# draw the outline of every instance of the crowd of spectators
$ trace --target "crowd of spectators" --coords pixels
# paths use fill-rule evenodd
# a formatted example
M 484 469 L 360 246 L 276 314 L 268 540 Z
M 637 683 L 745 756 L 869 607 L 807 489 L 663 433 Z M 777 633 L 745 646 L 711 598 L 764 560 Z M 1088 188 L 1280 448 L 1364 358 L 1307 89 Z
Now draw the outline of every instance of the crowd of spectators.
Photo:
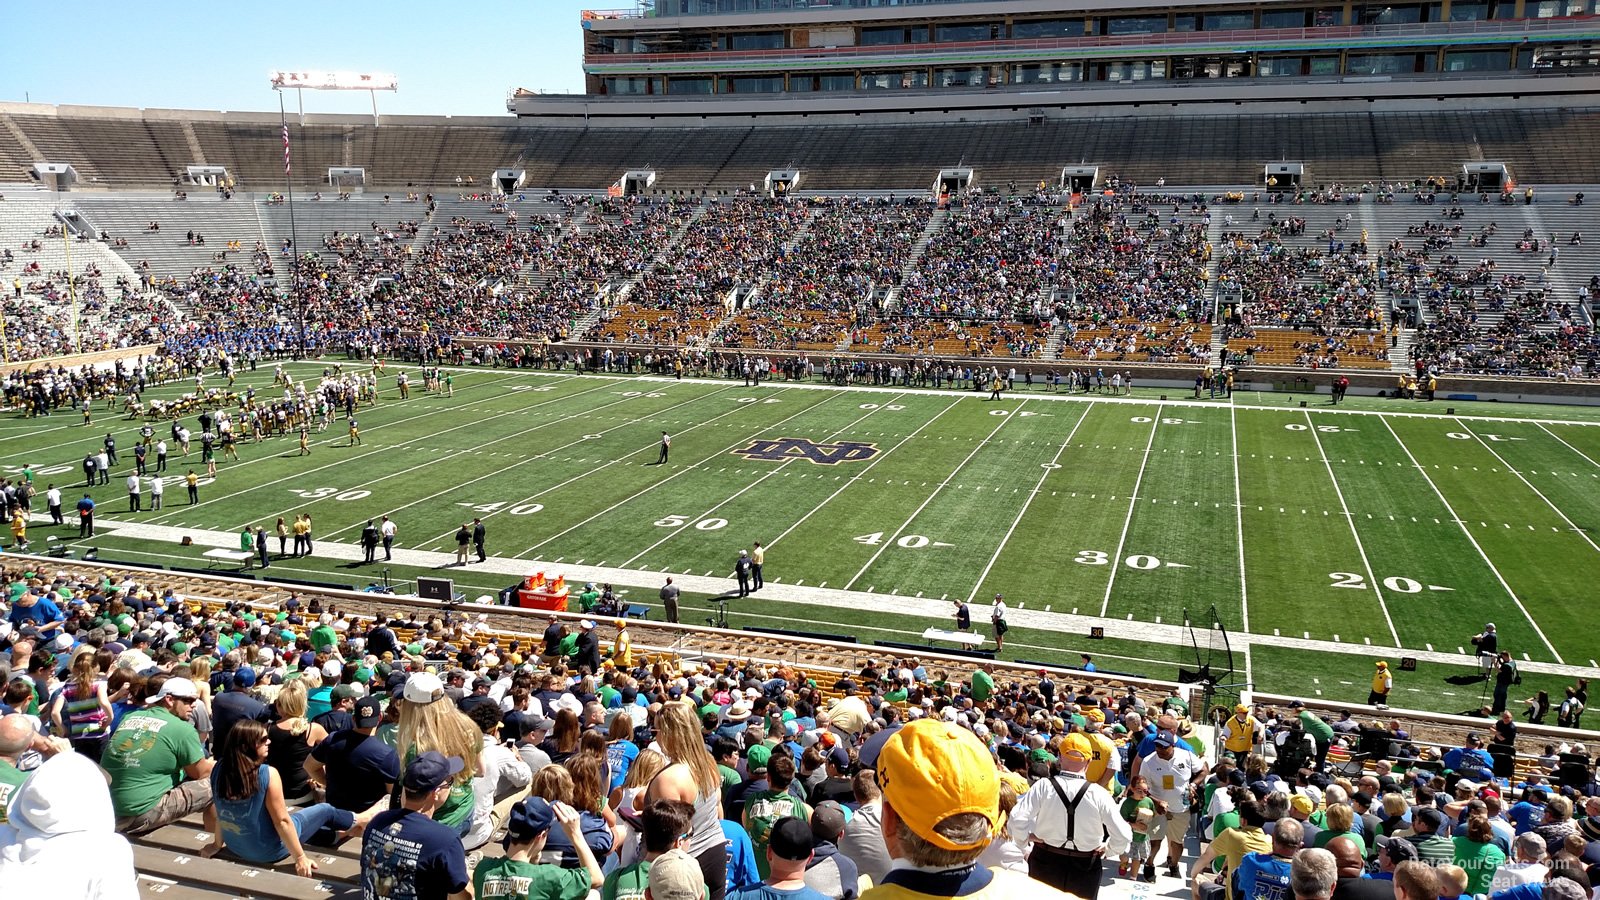
M 399 606 L 373 620 L 292 596 L 274 607 L 185 596 L 144 571 L 54 572 L 24 563 L 6 568 L 0 638 L 0 871 L 12 885 L 44 879 L 73 896 L 124 896 L 133 876 L 126 839 L 197 820 L 214 835 L 202 853 L 314 872 L 311 848 L 360 838 L 362 877 L 369 890 L 404 872 L 425 896 L 449 896 L 498 877 L 552 878 L 564 900 L 658 887 L 652 864 L 671 858 L 660 891 L 687 873 L 693 896 L 852 898 L 871 888 L 904 884 L 906 863 L 968 866 L 1050 898 L 1066 856 L 1089 898 L 1120 856 L 1120 878 L 1154 880 L 1159 869 L 1194 882 L 1196 896 L 1286 897 L 1291 865 L 1308 848 L 1327 848 L 1344 878 L 1400 885 L 1403 864 L 1421 859 L 1441 887 L 1406 899 L 1490 894 L 1504 900 L 1567 897 L 1561 879 L 1584 886 L 1600 858 L 1600 787 L 1587 749 L 1563 743 L 1530 767 L 1502 766 L 1518 728 L 1510 713 L 1447 752 L 1415 739 L 1397 722 L 1318 716 L 1303 707 L 1238 706 L 1209 733 L 1182 693 L 1147 693 L 1098 681 L 997 673 L 991 663 L 964 665 L 889 656 L 844 673 L 641 652 L 623 623 L 549 619 L 540 635 L 493 633 L 473 619 Z M 1087 781 L 1103 818 L 1076 830 L 1051 806 Z M 58 862 L 91 845 L 104 865 L 63 870 Z M 965 832 L 938 826 L 955 811 L 982 814 Z M 901 829 L 961 855 L 926 854 Z

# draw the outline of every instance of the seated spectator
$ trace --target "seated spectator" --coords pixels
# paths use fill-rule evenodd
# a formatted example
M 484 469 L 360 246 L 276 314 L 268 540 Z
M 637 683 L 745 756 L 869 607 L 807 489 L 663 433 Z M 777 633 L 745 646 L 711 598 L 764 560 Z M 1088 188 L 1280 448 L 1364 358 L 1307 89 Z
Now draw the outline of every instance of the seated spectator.
M 826 896 L 805 883 L 805 871 L 813 856 L 814 840 L 811 828 L 805 820 L 793 815 L 777 819 L 767 831 L 765 877 L 761 882 L 743 887 L 730 893 L 730 900 L 826 900 Z
M 1513 842 L 1515 859 L 1504 863 L 1495 870 L 1486 893 L 1494 894 L 1518 885 L 1544 882 L 1549 867 L 1545 865 L 1546 846 L 1543 838 L 1536 833 L 1528 832 L 1517 836 Z
M 449 800 L 456 778 L 466 768 L 462 758 L 447 758 L 434 751 L 423 751 L 408 764 L 402 776 L 399 808 L 377 813 L 364 832 L 361 851 L 363 895 L 374 897 L 392 896 L 403 883 L 409 887 L 415 897 L 462 899 L 470 897 L 465 852 L 454 827 L 434 821 L 439 808 Z
M 845 809 L 839 803 L 830 800 L 821 802 L 813 811 L 811 821 L 813 840 L 812 857 L 805 870 L 804 879 L 805 884 L 832 900 L 853 900 L 857 895 L 858 874 L 854 862 L 838 852 L 837 843 L 846 825 Z
M 312 783 L 324 789 L 326 801 L 336 808 L 360 815 L 377 812 L 387 807 L 390 793 L 400 776 L 399 759 L 394 749 L 374 736 L 383 716 L 381 704 L 375 697 L 364 697 L 356 702 L 353 714 L 354 727 L 328 736 L 314 748 L 304 764 Z
M 1333 838 L 1325 847 L 1335 857 L 1339 879 L 1333 893 L 1334 900 L 1393 900 L 1393 887 L 1391 881 L 1365 878 L 1365 861 L 1358 845 L 1348 834 Z
M 604 877 L 598 862 L 582 840 L 581 824 L 578 812 L 565 804 L 551 804 L 539 797 L 529 797 L 512 807 L 507 827 L 504 857 L 484 859 L 474 871 L 472 896 L 478 900 L 582 900 L 603 883 Z M 581 866 L 574 869 L 537 862 L 553 823 L 558 824 L 578 851 Z
M 1394 871 L 1394 893 L 1397 900 L 1437 900 L 1439 893 L 1439 880 L 1433 868 L 1416 861 L 1409 861 L 1399 865 Z
M 215 760 L 206 759 L 198 734 L 187 720 L 199 695 L 193 683 L 185 678 L 168 678 L 148 701 L 146 708 L 126 714 L 106 747 L 101 765 L 111 777 L 111 792 L 119 832 L 129 835 L 148 833 L 198 811 L 203 813 L 206 830 L 216 833 L 216 815 L 209 778 Z
M 326 826 L 348 834 L 371 819 L 370 815 L 359 818 L 326 802 L 290 811 L 285 802 L 282 776 L 266 762 L 270 741 L 267 728 L 254 721 L 236 723 L 220 751 L 209 778 L 217 811 L 212 829 L 212 842 L 200 852 L 206 857 L 213 856 L 224 848 L 247 862 L 268 864 L 291 858 L 297 874 L 309 878 L 318 868 L 303 849 L 304 842 Z
M 698 862 L 682 850 L 672 850 L 659 857 L 652 866 L 652 877 L 644 895 L 647 900 L 703 900 L 707 895 L 707 888 Z
M 1296 853 L 1291 864 L 1290 883 L 1295 900 L 1329 900 L 1338 879 L 1338 868 L 1334 856 L 1325 849 L 1309 848 Z
M 1300 848 L 1303 834 L 1300 824 L 1297 820 L 1285 817 L 1276 822 L 1272 834 L 1272 848 L 1270 852 L 1255 852 L 1247 854 L 1241 862 L 1233 881 L 1236 899 L 1244 900 L 1288 900 L 1290 893 L 1291 860 Z
M 650 804 L 640 814 L 640 856 L 638 861 L 621 866 L 607 875 L 600 890 L 601 900 L 643 900 L 651 881 L 650 877 L 651 867 L 662 855 L 674 850 L 682 851 L 688 844 L 688 834 L 693 813 L 693 807 L 680 801 L 660 799 Z
M 89 759 L 79 754 L 68 752 L 55 754 L 28 777 L 11 797 L 7 824 L 0 826 L 0 870 L 8 895 L 22 897 L 58 897 L 88 900 L 129 900 L 139 896 L 132 851 L 126 838 L 114 832 L 114 815 L 110 795 L 100 772 Z

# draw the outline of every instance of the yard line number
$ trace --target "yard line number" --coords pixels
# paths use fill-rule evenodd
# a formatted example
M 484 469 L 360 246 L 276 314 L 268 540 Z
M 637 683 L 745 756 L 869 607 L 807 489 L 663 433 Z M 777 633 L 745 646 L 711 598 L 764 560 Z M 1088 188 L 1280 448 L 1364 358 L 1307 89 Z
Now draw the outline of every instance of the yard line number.
M 1384 589 L 1395 593 L 1406 594 L 1416 594 L 1425 591 L 1451 591 L 1453 588 L 1429 584 L 1424 584 L 1414 579 L 1400 576 L 1390 576 L 1381 580 Z M 1334 572 L 1328 574 L 1332 582 L 1329 587 L 1363 590 L 1369 589 L 1364 576 L 1358 573 Z
M 1121 562 L 1127 567 L 1138 570 L 1152 570 L 1164 567 L 1173 568 L 1188 568 L 1188 565 L 1168 561 L 1165 562 L 1154 556 L 1139 554 L 1126 556 Z M 1108 552 L 1096 550 L 1080 550 L 1073 559 L 1075 563 L 1094 566 L 1111 564 L 1111 558 Z
M 716 517 L 710 517 L 694 522 L 693 526 L 696 530 L 707 531 L 713 531 L 723 529 L 729 524 L 727 519 Z M 692 516 L 673 514 L 654 521 L 654 526 L 680 528 L 690 524 Z
M 290 489 L 290 492 L 307 500 L 315 500 L 331 498 L 340 501 L 352 501 L 364 499 L 371 495 L 371 491 L 361 489 L 345 490 L 335 487 L 320 487 L 309 489 Z
M 456 505 L 467 507 L 475 511 L 490 514 L 497 513 L 504 509 L 509 515 L 529 515 L 544 510 L 544 505 L 537 503 L 526 503 L 512 505 L 505 501 L 480 504 L 473 504 L 469 502 L 460 502 Z

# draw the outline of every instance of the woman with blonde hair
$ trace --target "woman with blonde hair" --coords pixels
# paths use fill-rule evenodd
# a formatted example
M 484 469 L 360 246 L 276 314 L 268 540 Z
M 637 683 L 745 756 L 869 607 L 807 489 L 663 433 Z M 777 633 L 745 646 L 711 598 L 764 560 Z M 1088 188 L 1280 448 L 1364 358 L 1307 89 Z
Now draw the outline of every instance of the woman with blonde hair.
M 268 735 L 271 741 L 266 762 L 281 775 L 283 793 L 288 805 L 299 805 L 312 798 L 313 789 L 304 764 L 313 748 L 327 736 L 327 731 L 307 718 L 306 685 L 298 679 L 286 683 L 273 701 L 273 708 L 278 720 L 269 727 Z
M 586 782 L 598 777 L 594 768 L 583 774 L 584 783 L 582 788 L 570 769 L 562 765 L 551 765 L 541 769 L 536 773 L 530 786 L 530 796 L 541 797 L 552 803 L 560 802 L 576 808 L 579 814 L 584 840 L 597 859 L 605 859 L 614 845 L 614 835 L 606 820 L 585 805 L 585 796 L 591 789 Z M 580 868 L 581 864 L 575 848 L 564 832 L 558 836 L 555 829 L 551 829 L 539 862 L 558 865 L 564 868 Z M 579 755 L 567 764 L 577 763 L 579 768 L 596 766 L 598 761 L 587 755 Z
M 57 734 L 67 734 L 74 750 L 99 763 L 106 738 L 109 734 L 113 711 L 106 690 L 106 682 L 101 680 L 93 648 L 85 647 L 72 659 L 70 675 L 51 707 L 49 715 Z
M 615 810 L 637 812 L 642 804 L 637 799 L 651 782 L 669 763 L 664 755 L 654 750 L 645 749 L 639 752 L 632 762 L 620 786 L 611 791 L 608 801 L 609 806 Z
M 453 781 L 448 798 L 434 814 L 435 821 L 455 829 L 462 837 L 468 834 L 473 824 L 474 798 L 472 779 L 483 774 L 480 756 L 483 740 L 483 732 L 450 702 L 438 677 L 426 672 L 411 675 L 395 705 L 400 709 L 396 745 L 402 755 L 402 768 L 422 753 L 436 751 L 447 758 L 458 757 L 466 764 Z
M 664 704 L 656 716 L 657 744 L 671 762 L 650 784 L 646 792 L 647 803 L 662 799 L 677 800 L 694 806 L 690 842 L 687 851 L 699 864 L 709 892 L 708 900 L 725 900 L 727 853 L 721 825 L 721 775 L 705 743 L 694 709 L 682 701 Z

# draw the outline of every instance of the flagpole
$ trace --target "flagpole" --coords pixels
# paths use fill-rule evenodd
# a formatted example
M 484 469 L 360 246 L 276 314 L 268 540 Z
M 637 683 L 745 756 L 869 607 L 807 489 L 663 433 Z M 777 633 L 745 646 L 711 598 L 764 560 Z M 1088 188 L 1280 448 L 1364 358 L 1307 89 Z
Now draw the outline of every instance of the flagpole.
M 298 338 L 299 358 L 304 358 L 307 352 L 306 339 L 306 307 L 304 294 L 299 277 L 299 247 L 295 222 L 293 192 L 292 186 L 288 131 L 283 91 L 279 87 L 280 107 L 280 121 L 283 129 L 284 147 L 284 161 L 286 193 L 291 229 L 291 290 L 296 301 L 298 312 Z

